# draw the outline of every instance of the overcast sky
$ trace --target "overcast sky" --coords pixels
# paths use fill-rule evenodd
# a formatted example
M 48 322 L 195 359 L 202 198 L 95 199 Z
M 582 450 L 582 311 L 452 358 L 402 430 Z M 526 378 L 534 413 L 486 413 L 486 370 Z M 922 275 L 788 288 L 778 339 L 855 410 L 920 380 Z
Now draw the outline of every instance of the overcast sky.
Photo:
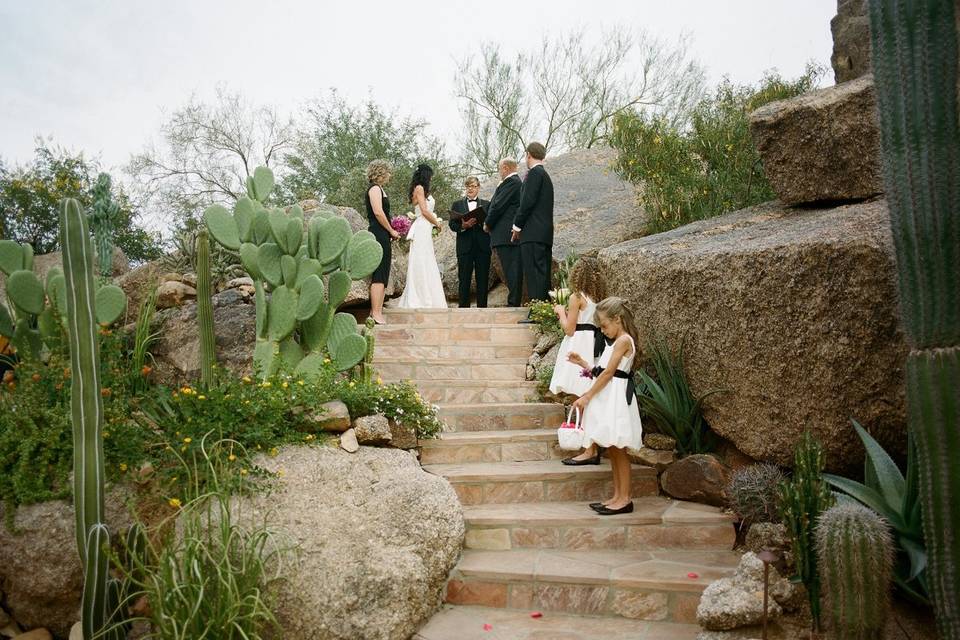
M 726 75 L 740 82 L 755 82 L 767 68 L 777 67 L 785 76 L 798 76 L 808 59 L 828 64 L 832 46 L 829 25 L 837 0 L 552 0 L 548 2 L 503 2 L 342 0 L 330 3 L 313 1 L 185 0 L 0 0 L 0 157 L 9 164 L 30 160 L 36 135 L 52 136 L 57 144 L 98 156 L 108 170 L 125 164 L 156 133 L 165 114 L 184 104 L 193 93 L 207 98 L 219 82 L 257 101 L 276 105 L 285 113 L 293 113 L 306 101 L 333 87 L 350 100 L 362 100 L 369 94 L 382 104 L 430 121 L 433 133 L 455 142 L 460 118 L 452 92 L 455 61 L 484 39 L 498 41 L 511 52 L 539 40 L 542 35 L 583 27 L 589 36 L 614 25 L 636 26 L 671 40 L 686 30 L 691 36 L 694 53 L 706 66 L 712 81 Z

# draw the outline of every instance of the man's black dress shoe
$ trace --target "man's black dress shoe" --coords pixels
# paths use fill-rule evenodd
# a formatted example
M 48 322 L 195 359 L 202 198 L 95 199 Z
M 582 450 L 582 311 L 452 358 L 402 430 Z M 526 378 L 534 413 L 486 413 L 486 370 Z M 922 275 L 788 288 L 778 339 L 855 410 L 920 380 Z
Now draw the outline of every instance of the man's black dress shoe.
M 561 460 L 562 464 L 570 466 L 593 465 L 599 465 L 601 461 L 601 457 L 599 453 L 596 455 L 589 458 L 578 460 L 572 457 Z
M 618 509 L 611 509 L 607 507 L 603 506 L 596 509 L 597 513 L 601 515 L 608 516 L 623 514 L 632 513 L 634 509 L 634 504 L 631 502 L 626 505 Z
M 535 321 L 529 318 L 529 317 L 517 321 L 517 324 L 535 324 Z

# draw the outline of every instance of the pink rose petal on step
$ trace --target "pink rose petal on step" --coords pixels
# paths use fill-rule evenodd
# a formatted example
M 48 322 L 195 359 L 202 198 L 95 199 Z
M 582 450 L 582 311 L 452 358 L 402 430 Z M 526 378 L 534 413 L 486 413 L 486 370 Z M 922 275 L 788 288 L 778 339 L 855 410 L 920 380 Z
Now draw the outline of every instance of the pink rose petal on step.
M 688 578 L 693 579 L 698 579 L 700 575 L 695 572 L 689 572 L 687 575 Z
M 486 631 L 491 631 L 493 628 L 491 624 L 485 623 L 483 626 L 483 630 Z
M 537 612 L 533 612 L 530 614 L 531 618 L 541 618 L 543 617 L 543 613 L 538 611 Z

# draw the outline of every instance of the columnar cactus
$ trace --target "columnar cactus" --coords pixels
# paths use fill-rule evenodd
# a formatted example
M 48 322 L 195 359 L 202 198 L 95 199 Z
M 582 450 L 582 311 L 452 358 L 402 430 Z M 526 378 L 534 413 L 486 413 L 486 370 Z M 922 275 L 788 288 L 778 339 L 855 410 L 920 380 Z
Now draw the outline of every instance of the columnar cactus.
M 809 432 L 805 432 L 795 454 L 795 463 L 792 478 L 781 484 L 779 493 L 781 517 L 790 536 L 798 576 L 806 587 L 815 629 L 820 629 L 820 584 L 815 547 L 815 525 L 821 513 L 833 505 L 834 499 L 827 483 L 822 476 L 824 465 L 822 448 Z
M 95 288 L 93 262 L 94 251 L 88 232 L 86 220 L 77 201 L 69 198 L 60 203 L 61 243 L 63 251 L 67 326 L 71 364 L 71 409 L 74 445 L 74 495 L 77 545 L 85 575 L 81 615 L 84 640 L 91 640 L 109 627 L 117 606 L 118 585 L 111 582 L 108 573 L 109 534 L 104 523 L 104 461 L 102 437 L 103 408 L 99 378 L 99 345 L 95 307 L 101 290 Z M 106 636 L 120 638 L 117 631 Z
M 201 229 L 198 234 L 196 242 L 197 264 L 197 312 L 199 325 L 201 378 L 203 384 L 210 385 L 213 381 L 214 369 L 216 362 L 214 324 L 212 302 L 212 280 L 210 264 L 210 247 L 207 229 Z
M 219 204 L 205 210 L 204 218 L 213 238 L 227 249 L 239 252 L 243 267 L 254 281 L 256 308 L 256 343 L 254 349 L 254 364 L 262 377 L 269 377 L 282 366 L 301 375 L 311 375 L 320 370 L 326 351 L 339 371 L 350 369 L 363 359 L 367 346 L 352 315 L 335 311 L 349 294 L 351 282 L 369 276 L 381 261 L 382 249 L 370 232 L 364 230 L 353 233 L 347 221 L 341 217 L 320 212 L 305 225 L 302 208 L 293 205 L 288 212 L 278 208 L 267 210 L 262 203 L 273 189 L 273 174 L 267 167 L 258 167 L 247 182 L 248 196 L 238 199 L 232 214 Z M 265 292 L 268 285 L 271 291 L 269 301 Z
M 869 6 L 874 68 L 886 188 L 899 277 L 900 314 L 910 349 L 906 365 L 908 421 L 917 449 L 924 534 L 928 556 L 928 577 L 940 635 L 945 640 L 960 640 L 960 486 L 960 466 L 956 465 L 960 430 L 960 241 L 960 119 L 958 115 L 958 40 L 955 0 L 871 0 Z
M 105 278 L 110 277 L 112 270 L 112 261 L 113 247 L 112 238 L 119 205 L 112 199 L 111 190 L 111 176 L 106 173 L 100 173 L 93 189 L 93 201 L 89 217 L 90 226 L 95 238 L 98 258 L 100 275 Z
M 374 373 L 374 369 L 372 365 L 375 351 L 375 321 L 371 318 L 367 318 L 362 334 L 366 341 L 366 351 L 362 365 L 362 380 L 368 383 L 372 381 Z
M 826 598 L 826 616 L 835 637 L 841 640 L 854 640 L 883 639 L 892 581 L 894 555 L 893 540 L 888 523 L 873 511 L 859 504 L 838 504 L 820 515 L 816 530 L 816 543 L 818 563 Z

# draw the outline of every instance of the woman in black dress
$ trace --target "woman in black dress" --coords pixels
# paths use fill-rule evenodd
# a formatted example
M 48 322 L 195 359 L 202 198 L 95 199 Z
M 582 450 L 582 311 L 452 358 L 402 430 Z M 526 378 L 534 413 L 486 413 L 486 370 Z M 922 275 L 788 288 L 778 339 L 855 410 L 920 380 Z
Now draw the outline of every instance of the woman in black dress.
M 374 160 L 368 164 L 367 173 L 369 185 L 365 200 L 370 232 L 374 234 L 383 249 L 383 256 L 379 265 L 371 277 L 370 293 L 371 309 L 370 315 L 377 324 L 386 324 L 382 313 L 385 294 L 385 287 L 389 278 L 392 254 L 391 249 L 391 241 L 401 236 L 390 226 L 390 202 L 383 188 L 389 182 L 392 175 L 390 164 L 383 160 Z

